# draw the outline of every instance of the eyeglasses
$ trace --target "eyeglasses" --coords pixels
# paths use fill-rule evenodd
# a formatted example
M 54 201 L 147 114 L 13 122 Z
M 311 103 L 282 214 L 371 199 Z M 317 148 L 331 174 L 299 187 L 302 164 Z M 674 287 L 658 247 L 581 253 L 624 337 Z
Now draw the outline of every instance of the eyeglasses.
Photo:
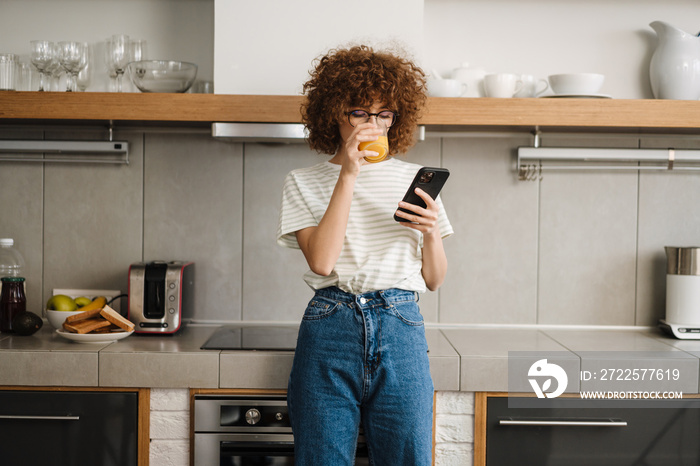
M 345 113 L 347 114 L 349 123 L 354 128 L 356 125 L 368 122 L 372 116 L 383 122 L 387 128 L 391 127 L 395 122 L 398 115 L 391 111 L 384 111 L 377 113 L 372 113 L 362 110 L 354 110 Z

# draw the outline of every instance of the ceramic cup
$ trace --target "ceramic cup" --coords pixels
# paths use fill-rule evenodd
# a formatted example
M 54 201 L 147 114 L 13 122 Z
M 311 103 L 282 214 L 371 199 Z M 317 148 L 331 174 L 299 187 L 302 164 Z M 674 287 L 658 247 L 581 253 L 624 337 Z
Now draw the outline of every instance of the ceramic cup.
M 549 87 L 547 80 L 543 79 L 538 79 L 531 75 L 520 75 L 520 79 L 522 83 L 522 87 L 519 91 L 515 93 L 514 97 L 521 98 L 531 98 L 539 96 L 546 91 Z
M 467 85 L 460 81 L 455 79 L 439 79 L 429 78 L 427 84 L 428 95 L 432 97 L 460 97 L 467 91 Z
M 496 73 L 494 74 L 489 74 L 484 77 L 484 88 L 487 97 L 506 98 L 512 97 L 523 88 L 523 84 L 518 75 L 507 73 Z
M 466 84 L 466 92 L 461 96 L 466 97 L 484 97 L 483 86 L 483 80 L 486 73 L 483 69 L 469 67 L 468 63 L 463 63 L 461 67 L 452 70 L 451 77 Z
M 567 74 L 555 74 L 548 77 L 550 87 L 555 94 L 562 95 L 594 95 L 598 93 L 604 81 L 604 75 L 593 73 L 569 73 Z

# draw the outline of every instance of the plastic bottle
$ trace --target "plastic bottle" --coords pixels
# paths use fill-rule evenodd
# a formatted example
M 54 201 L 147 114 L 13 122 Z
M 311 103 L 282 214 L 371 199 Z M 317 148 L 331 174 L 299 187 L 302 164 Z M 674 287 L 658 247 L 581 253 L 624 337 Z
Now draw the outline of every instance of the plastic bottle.
M 24 266 L 24 260 L 20 253 L 14 247 L 14 240 L 11 238 L 0 238 L 0 278 L 9 276 L 10 277 L 22 277 L 22 270 Z

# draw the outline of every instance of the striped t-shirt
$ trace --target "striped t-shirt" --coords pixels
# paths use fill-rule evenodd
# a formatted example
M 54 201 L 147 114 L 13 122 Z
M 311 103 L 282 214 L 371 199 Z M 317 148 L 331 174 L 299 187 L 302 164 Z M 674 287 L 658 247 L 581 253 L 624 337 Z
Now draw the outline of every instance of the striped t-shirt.
M 422 263 L 422 233 L 402 226 L 392 218 L 399 204 L 420 166 L 390 158 L 383 162 L 363 165 L 356 180 L 343 248 L 331 274 L 327 276 L 318 275 L 309 270 L 304 276 L 306 283 L 314 289 L 336 286 L 349 293 L 358 294 L 370 291 L 392 288 L 423 292 L 427 289 L 421 273 Z M 326 210 L 340 173 L 340 165 L 323 162 L 311 167 L 293 170 L 285 178 L 277 236 L 278 244 L 292 248 L 299 248 L 294 232 L 318 225 Z M 438 195 L 437 202 L 440 208 L 439 227 L 442 237 L 452 234 L 453 230 Z

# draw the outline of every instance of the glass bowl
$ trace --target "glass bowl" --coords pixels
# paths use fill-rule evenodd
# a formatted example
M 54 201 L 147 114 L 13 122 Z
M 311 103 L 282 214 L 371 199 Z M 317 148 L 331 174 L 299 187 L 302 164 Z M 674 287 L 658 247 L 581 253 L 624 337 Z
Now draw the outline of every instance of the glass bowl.
M 126 68 L 129 75 L 132 81 L 137 88 L 143 92 L 158 93 L 185 93 L 192 85 L 196 77 L 198 68 L 196 64 L 186 62 L 159 60 L 143 60 L 129 63 Z

